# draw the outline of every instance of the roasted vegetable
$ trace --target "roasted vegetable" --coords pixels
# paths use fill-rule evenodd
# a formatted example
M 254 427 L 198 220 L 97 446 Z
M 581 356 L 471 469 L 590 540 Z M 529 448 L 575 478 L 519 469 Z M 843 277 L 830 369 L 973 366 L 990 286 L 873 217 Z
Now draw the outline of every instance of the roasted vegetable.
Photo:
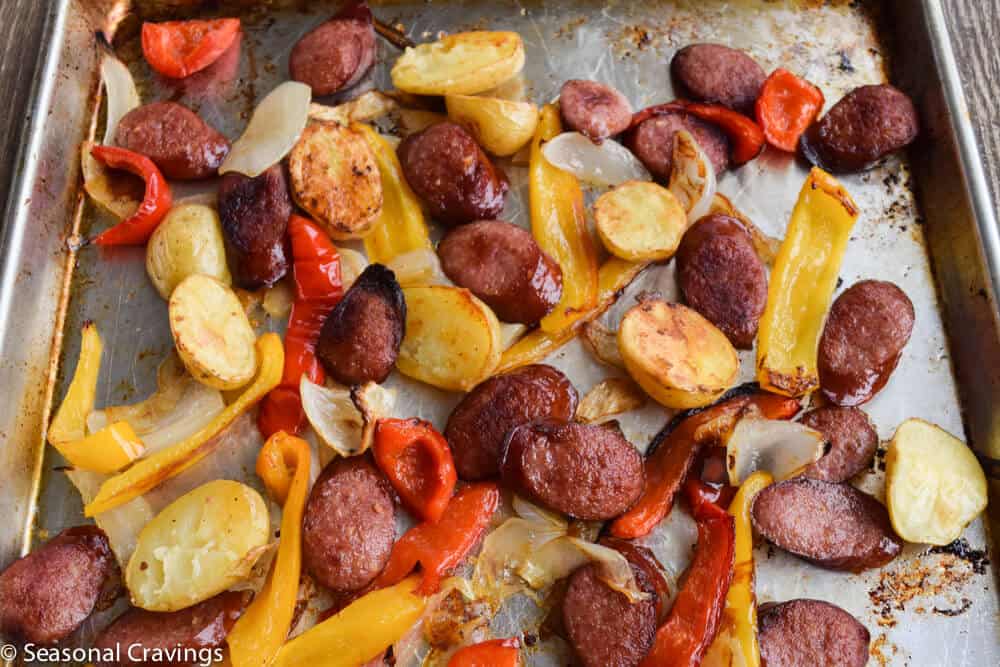
M 497 86 L 518 74 L 524 66 L 525 56 L 522 39 L 516 32 L 474 31 L 446 35 L 438 41 L 408 48 L 392 67 L 391 76 L 393 84 L 400 90 L 420 95 L 468 95 L 482 92 Z
M 128 218 L 135 214 L 141 203 L 144 195 L 144 184 L 139 178 L 111 170 L 92 156 L 91 152 L 95 145 L 92 141 L 86 141 L 81 144 L 81 168 L 86 192 L 96 203 L 120 220 Z
M 576 411 L 576 420 L 585 423 L 601 423 L 607 421 L 616 415 L 643 407 L 646 401 L 646 397 L 641 388 L 628 378 L 609 378 L 593 386 L 582 399 Z
M 386 476 L 409 512 L 421 521 L 438 522 L 453 494 L 457 478 L 454 462 L 447 442 L 431 423 L 417 418 L 405 419 L 382 419 L 378 422 L 374 447 L 374 457 L 378 466 Z
M 688 224 L 686 212 L 670 190 L 651 182 L 629 181 L 602 195 L 596 202 L 593 210 L 598 233 L 605 247 L 614 255 L 622 259 L 633 261 L 659 261 L 669 259 L 674 253 Z
M 168 299 L 176 286 L 191 274 L 202 274 L 215 278 L 226 286 L 233 282 L 227 266 L 224 243 L 219 217 L 214 208 L 200 204 L 187 204 L 173 207 L 150 238 L 146 250 L 146 272 L 163 299 Z
M 480 145 L 488 152 L 497 156 L 511 156 L 531 141 L 537 127 L 539 114 L 537 106 L 531 103 L 467 95 L 448 95 L 445 99 L 449 118 L 467 128 Z
M 219 170 L 220 175 L 232 171 L 254 178 L 280 162 L 296 144 L 307 125 L 311 95 L 310 86 L 294 81 L 285 81 L 268 93 L 256 107 L 244 132 L 234 144 Z
M 145 183 L 143 198 L 134 213 L 114 226 L 101 232 L 93 241 L 98 245 L 114 246 L 119 245 L 141 245 L 145 243 L 170 209 L 172 197 L 169 185 L 161 172 L 149 158 L 129 150 L 112 146 L 94 146 L 91 150 L 91 154 L 96 161 L 109 168 L 123 170 L 142 178 Z
M 372 445 L 377 421 L 383 417 L 390 416 L 395 395 L 372 381 L 352 388 L 341 386 L 321 386 L 312 382 L 303 374 L 299 390 L 306 418 L 321 442 L 341 456 L 356 456 L 368 450 Z

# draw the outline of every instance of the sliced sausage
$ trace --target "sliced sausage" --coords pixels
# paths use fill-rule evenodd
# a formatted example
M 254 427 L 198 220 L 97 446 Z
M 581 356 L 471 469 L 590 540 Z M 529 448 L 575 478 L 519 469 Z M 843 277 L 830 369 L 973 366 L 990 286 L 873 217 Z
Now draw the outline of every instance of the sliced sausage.
M 751 349 L 767 299 L 767 272 L 756 252 L 750 235 L 739 221 L 721 214 L 714 214 L 701 219 L 684 234 L 676 255 L 679 286 L 686 302 L 694 309 L 719 328 L 738 349 Z
M 302 549 L 303 567 L 321 584 L 337 592 L 357 591 L 370 584 L 388 562 L 395 536 L 394 504 L 387 482 L 375 467 L 364 457 L 337 458 L 326 466 L 312 488 L 303 517 Z
M 892 282 L 865 280 L 852 285 L 837 298 L 832 306 L 820 340 L 818 356 L 818 368 L 821 389 L 829 401 L 841 406 L 855 406 L 865 403 L 884 387 L 896 366 L 913 329 L 915 316 L 912 303 L 903 291 Z
M 547 419 L 534 421 L 514 428 L 507 437 L 501 468 L 502 479 L 507 486 L 528 496 L 548 507 L 573 517 L 586 520 L 607 520 L 625 512 L 638 498 L 644 486 L 644 469 L 641 455 L 618 431 L 597 425 L 578 424 Z
M 846 484 L 797 477 L 766 488 L 755 497 L 751 511 L 754 526 L 760 534 L 777 546 L 825 568 L 856 572 L 885 565 L 899 554 L 903 543 L 893 532 L 886 508 L 874 498 Z
M 557 263 L 541 249 L 530 232 L 508 222 L 496 221 L 481 221 L 455 228 L 448 233 L 437 247 L 444 273 L 455 283 L 466 288 L 492 308 L 502 321 L 535 324 L 551 311 L 559 301 L 562 293 L 562 273 Z
M 719 104 L 748 115 L 753 115 L 755 103 L 766 79 L 766 74 L 757 62 L 743 51 L 717 44 L 701 43 L 686 46 L 676 53 L 671 62 L 671 73 L 680 90 L 680 95 L 697 101 Z
M 196 655 L 222 647 L 229 632 L 243 611 L 249 596 L 245 592 L 227 591 L 193 606 L 176 612 L 153 612 L 133 607 L 122 614 L 97 636 L 93 645 L 103 655 L 113 654 L 119 656 L 119 661 L 102 661 L 97 663 L 101 667 L 123 666 L 154 663 L 180 667 L 198 663 L 182 659 L 167 661 L 150 659 L 142 660 L 143 655 L 167 655 L 167 651 L 180 652 L 180 657 Z
M 52 644 L 69 636 L 98 607 L 107 601 L 108 592 L 117 586 L 119 574 L 117 564 L 105 534 L 98 527 L 86 525 L 67 529 L 36 550 L 15 561 L 0 574 L 0 634 L 37 644 Z
M 641 122 L 627 137 L 627 145 L 657 180 L 668 182 L 672 173 L 673 161 L 674 136 L 678 130 L 688 130 L 706 154 L 719 175 L 728 168 L 729 158 L 729 141 L 725 134 L 718 128 L 684 112 L 676 111 L 655 115 Z
M 226 173 L 221 180 L 218 196 L 218 206 L 229 264 L 236 285 L 248 289 L 271 286 L 287 273 L 288 259 L 284 241 L 292 206 L 286 177 L 282 165 L 275 165 L 254 178 L 233 172 Z
M 600 544 L 622 553 L 632 566 L 643 571 L 645 578 L 639 580 L 640 585 L 645 590 L 653 595 L 657 605 L 657 627 L 662 623 L 669 611 L 670 591 L 664 572 L 664 568 L 651 550 L 630 540 L 609 536 L 605 536 L 598 540 Z M 649 588 L 645 587 L 644 583 L 650 584 Z
M 849 613 L 839 607 L 824 601 L 808 599 L 796 599 L 784 603 L 761 606 L 759 618 L 759 638 L 762 662 L 767 667 L 797 667 L 805 665 L 822 665 L 830 667 L 863 667 L 868 663 L 870 635 L 867 629 Z
M 550 366 L 538 364 L 525 366 L 507 373 L 489 378 L 472 389 L 451 413 L 444 434 L 451 448 L 458 475 L 464 480 L 475 481 L 497 476 L 507 434 L 515 427 L 536 419 L 547 418 L 566 421 L 572 418 L 576 410 L 578 395 L 570 380 L 560 371 Z
M 873 457 L 879 442 L 877 432 L 866 414 L 861 410 L 851 407 L 828 406 L 813 410 L 803 415 L 801 423 L 822 433 L 830 445 L 830 449 L 821 459 L 807 467 L 803 474 L 807 477 L 833 482 L 845 481 L 865 470 Z
M 228 139 L 201 119 L 195 112 L 177 103 L 171 102 L 156 102 L 137 107 L 122 117 L 116 131 L 116 143 L 122 147 L 149 157 L 168 179 L 193 180 L 208 178 L 214 175 L 230 150 Z
M 429 207 L 432 217 L 445 224 L 454 225 L 497 218 L 501 214 L 509 185 L 505 173 L 493 164 L 471 135 L 461 125 L 443 121 L 407 137 L 399 146 L 398 153 L 406 180 L 413 190 Z
M 568 129 L 577 131 L 597 143 L 625 131 L 629 127 L 632 116 L 632 108 L 627 98 L 615 88 L 594 81 L 573 79 L 566 82 L 560 90 L 559 105 L 562 118 Z
M 833 106 L 822 119 L 815 123 L 803 134 L 800 146 L 804 155 L 809 161 L 835 173 L 859 172 L 868 168 L 890 153 L 906 146 L 915 139 L 919 131 L 918 115 L 912 100 L 903 92 L 888 84 L 863 86 L 852 90 Z
M 364 3 L 348 3 L 365 8 L 360 16 L 353 17 L 338 16 L 321 24 L 303 36 L 294 46 L 290 54 L 289 67 L 291 79 L 310 85 L 315 96 L 329 95 L 356 84 L 374 65 L 376 54 L 376 40 L 370 13 Z
M 380 264 L 372 264 L 365 269 L 326 319 L 320 332 L 316 352 L 328 373 L 340 383 L 351 386 L 371 381 L 381 383 L 386 379 L 395 364 L 405 332 L 406 306 L 402 290 L 391 270 Z

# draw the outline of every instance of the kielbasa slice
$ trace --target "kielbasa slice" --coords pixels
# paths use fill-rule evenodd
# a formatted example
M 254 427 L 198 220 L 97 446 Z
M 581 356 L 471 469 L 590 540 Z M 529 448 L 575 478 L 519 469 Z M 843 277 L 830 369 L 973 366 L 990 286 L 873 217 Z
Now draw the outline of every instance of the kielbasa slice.
M 303 517 L 302 549 L 303 567 L 321 584 L 337 592 L 356 592 L 371 583 L 388 561 L 395 538 L 394 504 L 387 482 L 378 470 L 363 456 L 336 459 L 326 466 L 312 488 Z
M 829 401 L 841 406 L 855 406 L 865 403 L 884 387 L 895 368 L 913 330 L 915 315 L 912 303 L 903 291 L 892 282 L 865 280 L 852 285 L 837 298 L 832 306 L 820 340 L 818 358 L 818 368 L 821 389 Z
M 498 476 L 506 435 L 515 427 L 536 419 L 549 418 L 566 421 L 572 418 L 576 410 L 578 395 L 570 380 L 560 371 L 550 366 L 540 364 L 525 366 L 507 373 L 489 378 L 472 389 L 451 413 L 444 434 L 451 448 L 457 472 L 463 480 L 476 481 Z
M 643 490 L 644 476 L 642 456 L 618 431 L 598 425 L 582 424 L 546 419 L 527 423 L 513 429 L 507 437 L 501 468 L 502 479 L 507 486 L 550 508 L 573 517 L 586 520 L 608 520 L 624 512 L 637 500 Z
M 755 103 L 766 79 L 766 74 L 757 62 L 745 52 L 718 44 L 703 43 L 689 45 L 679 50 L 671 60 L 671 73 L 680 90 L 679 95 L 696 101 L 719 104 L 748 115 L 753 115 Z
M 289 67 L 291 79 L 307 84 L 312 88 L 314 96 L 330 95 L 354 85 L 370 70 L 376 60 L 376 41 L 370 12 L 364 3 L 348 3 L 356 7 L 364 7 L 361 11 L 354 11 L 352 16 L 339 15 L 321 24 L 303 36 L 294 46 L 290 54 Z
M 140 659 L 144 652 L 156 652 L 179 651 L 181 655 L 221 648 L 229 632 L 241 614 L 249 598 L 247 593 L 236 591 L 226 591 L 191 607 L 174 612 L 154 612 L 133 607 L 122 614 L 97 636 L 93 646 L 104 654 L 114 650 L 121 660 L 114 662 L 98 662 L 99 667 L 126 666 L 150 663 Z M 176 666 L 194 664 L 189 661 L 177 660 L 157 663 Z
M 887 509 L 874 498 L 847 484 L 797 477 L 766 488 L 755 497 L 751 511 L 754 526 L 760 534 L 777 546 L 827 569 L 856 572 L 885 565 L 901 553 L 902 541 L 893 533 Z
M 405 332 L 406 308 L 404 295 L 392 271 L 381 264 L 372 264 L 365 269 L 326 319 L 320 332 L 316 352 L 328 373 L 339 383 L 351 386 L 365 383 L 370 381 L 380 383 L 386 379 L 394 367 Z
M 801 423 L 822 433 L 830 445 L 830 450 L 820 459 L 806 468 L 802 475 L 808 477 L 833 482 L 844 482 L 867 468 L 875 453 L 879 442 L 877 432 L 868 417 L 863 411 L 852 407 L 826 406 L 807 412 L 802 418 Z
M 107 595 L 117 589 L 119 570 L 106 535 L 98 527 L 87 525 L 66 529 L 36 550 L 15 561 L 0 574 L 0 634 L 37 644 L 53 644 L 67 637 L 79 627 L 95 609 L 110 601 Z
M 676 253 L 678 283 L 685 300 L 690 306 L 720 329 L 737 348 L 750 350 L 757 332 L 759 321 L 765 309 L 768 288 L 766 270 L 755 250 L 751 236 L 740 222 L 728 216 L 715 214 L 699 219 L 684 235 Z
M 234 172 L 226 173 L 221 180 L 218 196 L 218 206 L 229 266 L 237 286 L 249 289 L 271 286 L 286 274 L 289 264 L 285 246 L 285 237 L 289 218 L 292 212 L 292 204 L 284 171 L 280 163 L 253 178 Z
M 146 156 L 152 160 L 168 179 L 195 180 L 209 178 L 215 174 L 230 150 L 228 139 L 201 119 L 195 112 L 180 104 L 173 102 L 156 102 L 137 107 L 122 117 L 116 131 L 116 142 L 119 146 Z
M 562 118 L 568 129 L 577 131 L 597 143 L 625 131 L 630 126 L 632 115 L 632 108 L 627 98 L 613 87 L 593 81 L 573 79 L 565 82 L 560 91 L 559 105 Z
M 852 90 L 833 106 L 822 119 L 812 125 L 803 135 L 800 141 L 802 152 L 809 161 L 835 173 L 846 173 L 862 171 L 872 166 L 885 156 L 910 144 L 919 132 L 918 114 L 912 100 L 903 92 L 888 84 L 863 86 Z
M 725 134 L 718 128 L 682 111 L 660 113 L 643 121 L 628 134 L 626 142 L 628 146 L 657 180 L 668 182 L 671 176 L 673 165 L 674 135 L 680 130 L 687 130 L 706 154 L 719 175 L 729 167 L 729 141 Z
M 823 665 L 831 667 L 863 667 L 868 663 L 870 635 L 868 630 L 851 614 L 837 606 L 824 601 L 808 599 L 797 599 L 778 604 L 762 605 L 759 616 L 759 637 L 762 663 L 768 667 L 797 667 L 805 665 Z
M 541 249 L 530 232 L 510 223 L 501 221 L 480 221 L 455 228 L 448 233 L 437 247 L 444 273 L 459 286 L 465 287 L 489 306 L 502 321 L 535 324 L 551 311 L 559 301 L 562 293 L 562 274 L 559 265 Z
M 472 136 L 460 125 L 450 122 L 441 122 L 409 136 L 399 145 L 398 152 L 405 178 L 416 194 L 427 204 L 433 218 L 447 225 L 456 225 L 481 220 L 495 219 L 501 214 L 509 185 L 505 173 L 493 164 Z

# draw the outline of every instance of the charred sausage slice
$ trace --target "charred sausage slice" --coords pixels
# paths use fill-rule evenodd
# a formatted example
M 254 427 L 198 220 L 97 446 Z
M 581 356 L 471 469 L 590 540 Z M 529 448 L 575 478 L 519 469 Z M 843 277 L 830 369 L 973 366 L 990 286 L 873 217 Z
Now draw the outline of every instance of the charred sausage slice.
M 718 44 L 702 43 L 685 46 L 676 53 L 671 62 L 671 73 L 680 90 L 680 96 L 703 102 L 719 104 L 751 116 L 767 75 L 758 63 L 745 52 Z
M 306 34 L 296 43 L 291 52 L 289 62 L 291 79 L 310 85 L 315 96 L 329 95 L 354 85 L 372 68 L 376 55 L 376 41 L 370 13 L 364 3 L 347 3 L 364 7 L 362 12 L 354 12 L 354 16 L 338 16 L 321 24 Z
M 505 374 L 492 377 L 473 388 L 451 413 L 444 434 L 451 448 L 458 474 L 463 480 L 474 481 L 497 476 L 507 434 L 515 427 L 535 419 L 546 418 L 569 420 L 575 414 L 578 396 L 570 380 L 557 369 L 547 365 L 528 365 Z
M 784 603 L 761 606 L 759 620 L 759 637 L 762 663 L 768 667 L 797 667 L 807 665 L 825 665 L 831 667 L 863 667 L 868 663 L 870 635 L 867 629 L 849 613 L 839 607 L 824 601 L 808 599 L 796 599 Z
M 798 477 L 766 488 L 755 497 L 751 510 L 753 523 L 758 532 L 775 545 L 825 568 L 856 572 L 885 565 L 898 555 L 903 543 L 893 532 L 886 508 L 874 498 L 848 485 Z
M 627 135 L 626 144 L 657 180 L 668 182 L 671 176 L 673 164 L 674 135 L 680 130 L 688 130 L 709 158 L 719 175 L 728 168 L 729 158 L 729 142 L 725 134 L 718 128 L 684 112 L 678 111 L 658 114 L 643 121 Z
M 508 222 L 496 221 L 481 221 L 455 228 L 448 233 L 438 246 L 438 252 L 444 273 L 459 286 L 466 287 L 489 306 L 502 321 L 535 324 L 553 309 L 560 299 L 562 291 L 562 275 L 559 265 L 540 248 L 530 232 Z
M 341 384 L 356 385 L 371 381 L 381 383 L 387 378 L 395 363 L 405 332 L 406 306 L 403 293 L 392 271 L 380 264 L 371 264 L 364 270 L 324 322 L 317 345 L 317 354 L 329 374 Z
M 813 410 L 803 415 L 801 423 L 822 433 L 829 443 L 830 449 L 821 459 L 807 467 L 803 474 L 807 477 L 833 482 L 845 481 L 858 474 L 866 468 L 872 459 L 879 443 L 878 436 L 867 415 L 861 410 L 851 407 L 828 406 Z
M 550 508 L 576 518 L 587 520 L 607 520 L 624 512 L 637 500 L 643 489 L 644 473 L 641 455 L 618 431 L 601 426 L 562 422 L 548 419 L 535 421 L 514 428 L 508 435 L 501 467 L 502 479 L 508 487 L 525 495 Z
M 107 601 L 108 592 L 114 590 L 118 581 L 118 567 L 104 531 L 88 525 L 66 529 L 38 549 L 15 561 L 0 574 L 0 634 L 38 644 L 52 644 L 69 636 L 98 606 Z
M 824 394 L 832 403 L 844 406 L 855 406 L 865 403 L 883 388 L 896 366 L 913 329 L 915 316 L 913 305 L 904 292 L 893 283 L 883 281 L 865 280 L 851 286 L 838 297 L 831 308 L 819 345 L 818 364 L 820 384 Z
M 560 90 L 559 105 L 562 118 L 568 129 L 577 131 L 597 143 L 624 131 L 629 127 L 632 116 L 632 108 L 627 98 L 615 88 L 594 81 L 573 79 L 566 82 Z
M 253 178 L 234 172 L 227 173 L 222 178 L 218 195 L 218 205 L 229 266 L 237 286 L 249 289 L 271 286 L 287 273 L 288 261 L 284 241 L 292 206 L 284 171 L 280 163 Z
M 395 536 L 394 504 L 387 482 L 378 470 L 363 456 L 337 459 L 326 466 L 314 485 L 309 497 L 303 519 L 302 553 L 304 569 L 321 584 L 337 592 L 350 592 L 362 589 L 375 578 L 388 562 Z
M 157 102 L 137 107 L 121 118 L 116 133 L 116 143 L 122 147 L 149 157 L 168 179 L 195 180 L 208 178 L 214 175 L 230 150 L 230 144 L 227 138 L 210 126 L 191 110 L 175 102 Z

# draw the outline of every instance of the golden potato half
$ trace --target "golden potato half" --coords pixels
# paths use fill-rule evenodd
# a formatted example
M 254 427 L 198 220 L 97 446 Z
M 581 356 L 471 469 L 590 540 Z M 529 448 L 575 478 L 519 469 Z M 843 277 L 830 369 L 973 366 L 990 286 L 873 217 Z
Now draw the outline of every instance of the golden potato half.
M 599 236 L 609 252 L 622 259 L 633 261 L 659 261 L 669 259 L 676 251 L 687 225 L 687 214 L 673 193 L 658 184 L 640 181 L 628 181 L 601 196 L 594 204 L 594 215 Z
M 459 95 L 449 95 L 445 98 L 448 115 L 453 121 L 466 127 L 482 147 L 489 153 L 500 157 L 513 155 L 532 139 L 539 120 L 539 111 L 537 106 L 531 103 L 493 98 Z
M 231 284 L 231 276 L 227 266 L 224 243 L 219 216 L 214 208 L 201 204 L 184 204 L 171 209 L 150 238 L 146 250 L 146 267 L 148 276 L 162 297 L 168 299 L 176 286 L 188 276 L 198 273 L 214 277 L 226 285 Z
M 512 78 L 522 70 L 525 62 L 524 46 L 520 35 L 514 32 L 492 31 L 473 31 L 448 35 L 435 42 L 422 44 L 406 49 L 391 69 L 392 84 L 402 91 L 420 95 L 465 95 L 479 93 L 496 87 Z

